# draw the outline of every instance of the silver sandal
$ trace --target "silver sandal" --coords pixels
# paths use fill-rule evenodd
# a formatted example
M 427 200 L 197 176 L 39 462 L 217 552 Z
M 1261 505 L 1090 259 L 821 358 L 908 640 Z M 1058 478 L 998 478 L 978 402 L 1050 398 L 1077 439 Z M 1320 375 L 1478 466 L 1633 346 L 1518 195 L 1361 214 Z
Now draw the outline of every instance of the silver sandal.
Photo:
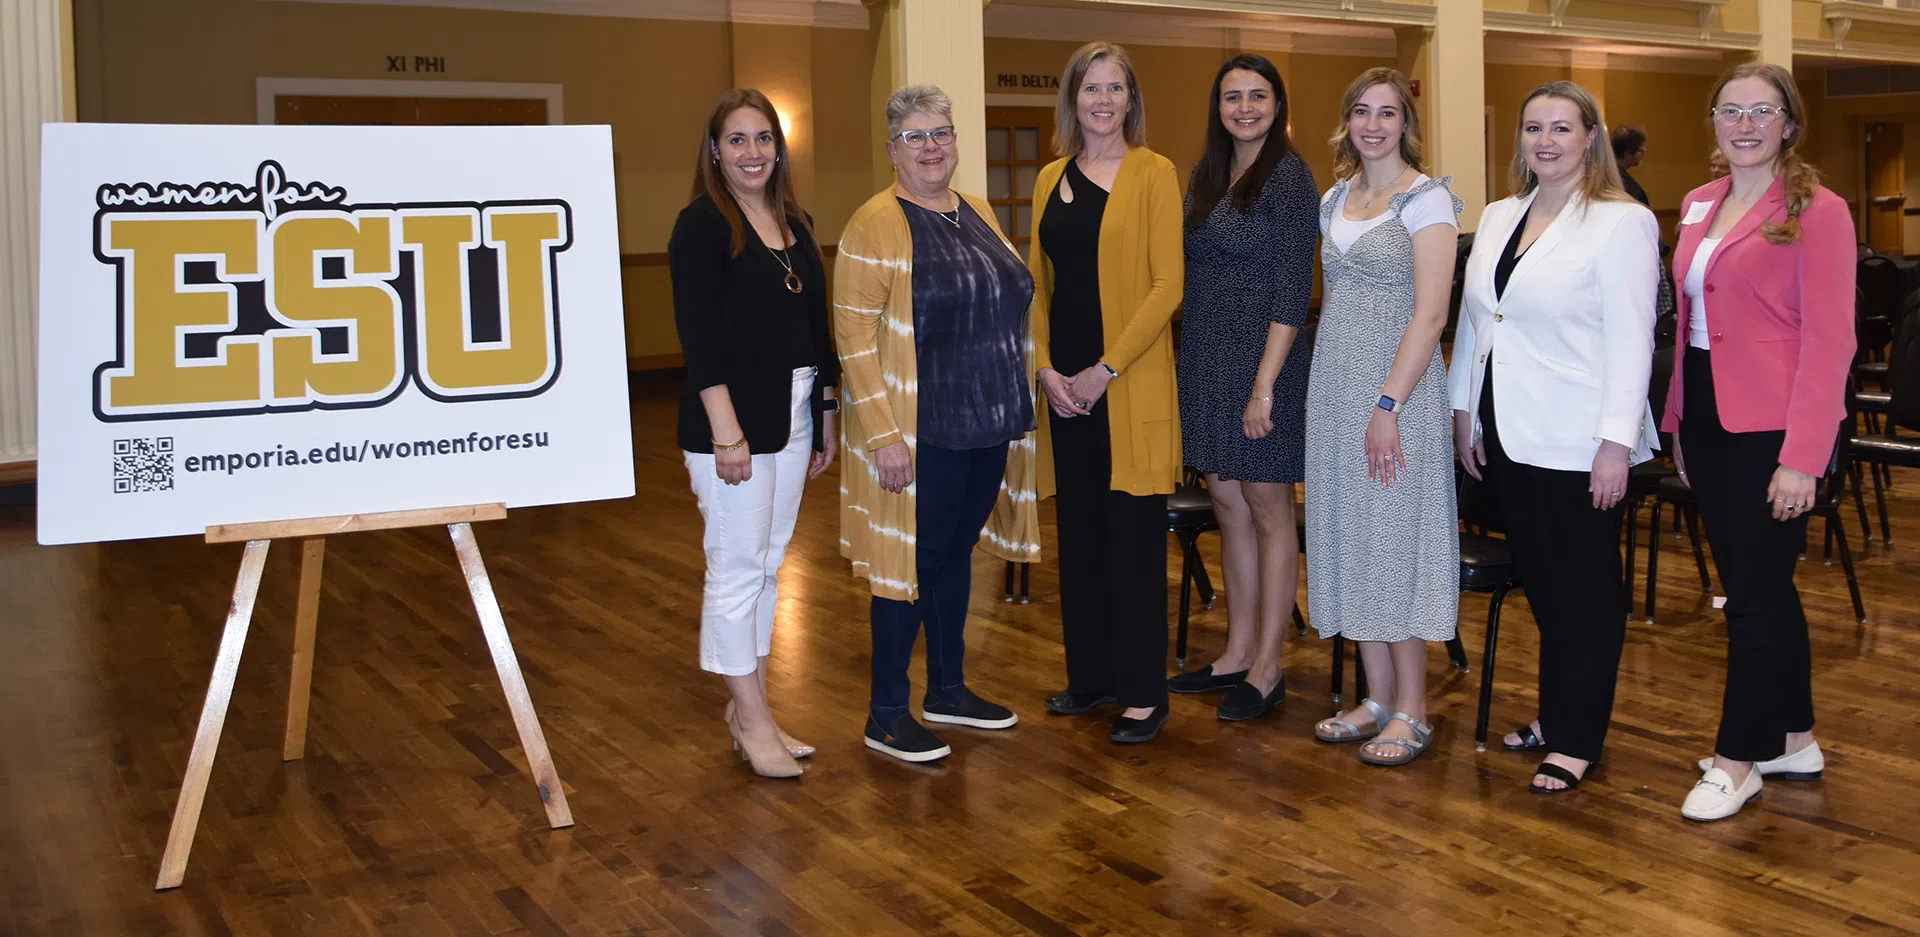
M 1391 719 L 1405 722 L 1414 732 L 1414 738 L 1375 738 L 1358 752 L 1360 759 L 1368 763 L 1383 766 L 1400 766 L 1412 761 L 1431 745 L 1433 729 L 1430 724 L 1413 718 L 1402 712 L 1394 712 Z M 1399 752 L 1387 753 L 1379 750 L 1385 746 L 1394 746 Z
M 1331 743 L 1356 742 L 1374 738 L 1392 718 L 1384 706 L 1369 698 L 1362 698 L 1361 705 L 1375 718 L 1371 728 L 1364 728 L 1341 720 L 1337 717 L 1323 720 L 1315 726 L 1315 736 L 1319 741 Z

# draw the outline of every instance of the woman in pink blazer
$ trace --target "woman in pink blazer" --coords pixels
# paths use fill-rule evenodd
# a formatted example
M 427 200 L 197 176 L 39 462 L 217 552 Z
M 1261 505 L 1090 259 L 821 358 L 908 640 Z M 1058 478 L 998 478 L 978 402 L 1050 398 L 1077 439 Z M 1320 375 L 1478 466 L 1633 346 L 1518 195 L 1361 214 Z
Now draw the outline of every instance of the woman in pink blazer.
M 1805 138 L 1804 109 L 1791 75 L 1774 65 L 1745 64 L 1722 74 L 1709 101 L 1718 148 L 1714 163 L 1728 173 L 1687 195 L 1673 269 L 1680 321 L 1674 374 L 1661 429 L 1676 432 L 1675 454 L 1681 477 L 1693 488 L 1727 599 L 1728 673 L 1714 758 L 1701 761 L 1703 775 L 1681 808 L 1688 820 L 1716 820 L 1731 816 L 1760 792 L 1763 774 L 1805 781 L 1819 778 L 1825 762 L 1814 739 L 1808 625 L 1792 579 L 1818 479 L 1828 467 L 1845 412 L 1843 396 L 1854 349 L 1855 229 L 1849 210 L 1796 151 Z

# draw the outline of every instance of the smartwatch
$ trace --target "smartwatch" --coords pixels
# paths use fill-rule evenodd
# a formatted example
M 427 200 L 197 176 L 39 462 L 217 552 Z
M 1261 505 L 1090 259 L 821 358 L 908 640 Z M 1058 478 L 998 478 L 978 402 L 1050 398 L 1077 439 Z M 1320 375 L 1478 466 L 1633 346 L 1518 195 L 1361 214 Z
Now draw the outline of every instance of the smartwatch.
M 1379 399 L 1378 404 L 1378 408 L 1390 413 L 1394 413 L 1399 403 L 1391 397 L 1383 394 Z

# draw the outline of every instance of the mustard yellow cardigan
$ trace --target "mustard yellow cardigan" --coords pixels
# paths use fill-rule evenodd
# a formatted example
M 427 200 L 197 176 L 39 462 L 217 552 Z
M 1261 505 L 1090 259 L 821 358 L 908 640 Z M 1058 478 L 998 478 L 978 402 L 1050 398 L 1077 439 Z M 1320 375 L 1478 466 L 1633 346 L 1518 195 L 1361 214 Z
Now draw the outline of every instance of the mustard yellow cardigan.
M 917 355 L 914 332 L 911 228 L 891 186 L 857 209 L 842 233 L 835 265 L 832 324 L 842 371 L 841 549 L 857 576 L 867 579 L 874 596 L 912 602 L 918 598 L 915 548 L 917 483 L 896 494 L 880 487 L 873 451 L 904 440 L 911 456 L 917 448 Z M 1035 563 L 1039 558 L 1039 529 L 1035 488 L 1036 434 L 1030 433 L 1010 445 L 1005 478 L 979 543 L 989 553 L 1004 560 Z M 961 196 L 1012 251 L 990 205 L 976 197 Z M 1026 345 L 1029 388 L 1034 374 L 1031 320 Z
M 1113 489 L 1136 495 L 1171 494 L 1178 484 L 1182 463 L 1174 352 L 1170 323 L 1183 295 L 1182 198 L 1172 162 L 1144 147 L 1136 147 L 1124 156 L 1102 218 L 1098 249 L 1098 284 L 1106 349 L 1102 361 L 1119 373 L 1106 389 L 1111 436 Z M 1039 243 L 1043 213 L 1072 156 L 1050 163 L 1040 171 L 1035 188 L 1029 265 L 1036 281 L 1033 321 L 1036 369 L 1050 367 L 1049 307 L 1054 287 L 1053 267 Z M 1054 481 L 1049 426 L 1051 411 L 1043 394 L 1037 397 L 1039 497 L 1053 495 Z

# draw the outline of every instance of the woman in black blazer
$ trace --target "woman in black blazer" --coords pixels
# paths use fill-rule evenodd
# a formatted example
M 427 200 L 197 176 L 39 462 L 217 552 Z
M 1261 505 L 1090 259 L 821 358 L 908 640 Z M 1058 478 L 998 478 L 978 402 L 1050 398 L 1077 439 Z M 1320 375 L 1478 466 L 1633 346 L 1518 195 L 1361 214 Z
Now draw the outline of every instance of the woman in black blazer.
M 766 699 L 766 666 L 777 599 L 777 572 L 793 532 L 804 483 L 830 466 L 838 443 L 835 416 L 838 366 L 829 335 L 825 273 L 810 221 L 794 199 L 788 150 L 776 111 L 763 94 L 750 88 L 724 93 L 706 123 L 690 201 L 677 220 L 668 249 L 677 328 L 685 359 L 678 437 L 705 526 L 704 545 L 707 561 L 701 625 L 701 667 L 722 675 L 732 696 L 725 717 L 735 748 L 762 777 L 796 777 L 803 772 L 796 760 L 814 752 L 779 729 Z

